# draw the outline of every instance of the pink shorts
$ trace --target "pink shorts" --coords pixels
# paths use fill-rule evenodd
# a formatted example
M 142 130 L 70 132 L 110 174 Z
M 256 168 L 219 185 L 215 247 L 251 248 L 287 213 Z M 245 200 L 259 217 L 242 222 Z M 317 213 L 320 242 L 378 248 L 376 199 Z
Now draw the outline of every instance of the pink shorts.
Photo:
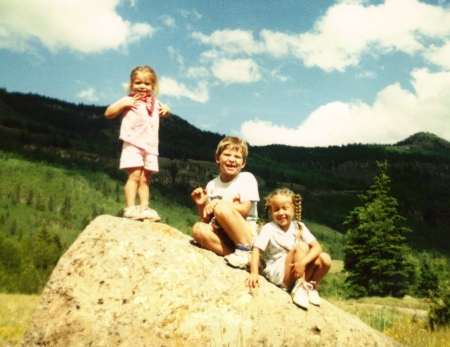
M 144 167 L 144 169 L 155 173 L 159 171 L 158 156 L 153 154 L 150 154 L 124 141 L 120 161 L 120 169 L 125 169 L 137 167 Z

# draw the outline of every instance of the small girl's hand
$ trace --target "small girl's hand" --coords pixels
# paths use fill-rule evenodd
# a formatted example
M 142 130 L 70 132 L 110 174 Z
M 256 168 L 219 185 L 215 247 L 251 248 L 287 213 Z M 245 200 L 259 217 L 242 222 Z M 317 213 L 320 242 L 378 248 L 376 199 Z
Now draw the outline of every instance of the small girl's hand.
M 247 286 L 250 288 L 255 288 L 260 286 L 259 281 L 259 275 L 257 274 L 250 274 L 245 281 Z
M 295 263 L 290 264 L 291 268 L 291 272 L 296 279 L 301 278 L 303 275 L 305 271 L 306 267 L 303 263 L 299 262 L 295 262 Z
M 167 105 L 163 104 L 162 103 L 159 109 L 159 116 L 164 118 L 168 117 L 170 113 L 170 109 Z

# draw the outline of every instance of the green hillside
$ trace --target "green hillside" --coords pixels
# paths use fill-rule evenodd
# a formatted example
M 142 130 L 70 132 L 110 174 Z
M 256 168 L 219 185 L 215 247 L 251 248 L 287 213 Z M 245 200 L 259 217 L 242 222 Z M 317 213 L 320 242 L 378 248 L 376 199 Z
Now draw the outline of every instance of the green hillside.
M 101 214 L 121 215 L 124 204 L 123 187 L 127 176 L 117 168 L 121 147 L 118 137 L 120 119 L 106 120 L 103 115 L 105 106 L 73 104 L 33 94 L 10 93 L 0 89 L 0 170 L 2 177 L 0 188 L 0 277 L 7 273 L 30 273 L 38 284 L 29 288 L 25 285 L 15 290 L 0 281 L 0 290 L 34 292 L 44 283 L 53 263 L 92 219 Z M 259 178 L 261 198 L 276 187 L 286 186 L 303 195 L 303 217 L 311 229 L 335 259 L 342 259 L 343 222 L 351 210 L 360 203 L 358 196 L 370 186 L 376 173 L 376 161 L 389 161 L 388 175 L 391 179 L 391 193 L 399 203 L 398 212 L 407 218 L 407 224 L 413 231 L 407 240 L 416 252 L 424 250 L 439 257 L 450 257 L 450 247 L 447 241 L 450 230 L 450 143 L 429 133 L 418 133 L 394 145 L 368 145 L 356 144 L 323 148 L 290 147 L 282 145 L 250 146 L 250 154 L 246 170 L 253 172 Z M 204 184 L 215 174 L 214 155 L 217 143 L 224 135 L 199 130 L 177 115 L 161 120 L 160 136 L 161 172 L 152 177 L 151 201 L 162 217 L 162 221 L 186 233 L 197 219 L 195 207 L 188 194 L 195 186 Z M 31 251 L 36 245 L 41 253 L 48 248 L 56 255 L 44 261 Z M 24 258 L 12 262 L 13 254 L 19 254 Z

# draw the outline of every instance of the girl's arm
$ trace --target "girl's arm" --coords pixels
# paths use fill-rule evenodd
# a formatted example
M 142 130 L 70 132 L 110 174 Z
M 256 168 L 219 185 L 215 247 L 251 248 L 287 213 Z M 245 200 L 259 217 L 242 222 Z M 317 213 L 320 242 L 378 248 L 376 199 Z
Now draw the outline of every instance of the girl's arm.
M 258 247 L 253 247 L 252 250 L 250 262 L 250 275 L 246 278 L 246 283 L 248 287 L 253 288 L 259 287 L 259 267 L 260 255 L 261 251 Z
M 108 119 L 112 119 L 116 117 L 123 112 L 125 108 L 132 107 L 138 99 L 138 95 L 134 95 L 133 97 L 130 97 L 122 99 L 112 104 L 106 109 L 105 113 L 105 117 Z
M 159 114 L 160 117 L 167 118 L 170 114 L 170 109 L 166 104 L 160 103 Z
M 315 240 L 308 244 L 309 248 L 309 250 L 305 257 L 302 260 L 302 262 L 306 265 L 310 264 L 310 263 L 315 261 L 322 252 L 322 248 L 318 241 L 316 240 Z

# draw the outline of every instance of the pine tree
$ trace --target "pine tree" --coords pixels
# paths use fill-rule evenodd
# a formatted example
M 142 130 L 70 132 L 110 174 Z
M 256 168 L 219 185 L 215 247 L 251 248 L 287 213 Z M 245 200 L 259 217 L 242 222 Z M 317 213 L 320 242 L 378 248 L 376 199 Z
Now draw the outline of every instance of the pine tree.
M 412 263 L 408 262 L 408 257 L 410 250 L 406 242 L 406 234 L 412 231 L 408 228 L 396 225 L 405 219 L 397 213 L 397 200 L 389 195 L 389 188 L 390 178 L 386 175 L 387 161 L 381 163 L 377 162 L 379 173 L 375 176 L 373 185 L 368 189 L 366 193 L 359 196 L 363 206 L 356 207 L 347 218 L 344 224 L 347 230 L 344 260 L 344 268 L 349 274 L 346 283 L 349 295 L 353 297 L 372 296 L 384 296 L 391 295 L 397 297 L 403 296 L 408 290 L 414 269 Z

